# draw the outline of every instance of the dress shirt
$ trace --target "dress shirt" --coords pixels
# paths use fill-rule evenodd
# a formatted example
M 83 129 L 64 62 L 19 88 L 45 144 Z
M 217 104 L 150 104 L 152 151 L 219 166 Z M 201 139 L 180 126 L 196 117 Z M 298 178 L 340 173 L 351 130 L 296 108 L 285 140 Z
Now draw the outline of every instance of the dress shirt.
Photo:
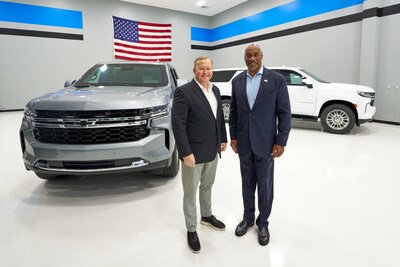
M 261 67 L 259 71 L 252 77 L 251 76 L 247 70 L 246 75 L 247 75 L 246 82 L 246 91 L 250 108 L 251 109 L 252 109 L 258 93 L 260 86 L 262 76 L 263 72 L 263 67 Z
M 199 86 L 201 88 L 209 103 L 215 118 L 217 117 L 217 105 L 218 105 L 216 97 L 212 89 L 212 85 L 209 81 L 208 88 L 203 87 L 196 79 L 194 79 Z

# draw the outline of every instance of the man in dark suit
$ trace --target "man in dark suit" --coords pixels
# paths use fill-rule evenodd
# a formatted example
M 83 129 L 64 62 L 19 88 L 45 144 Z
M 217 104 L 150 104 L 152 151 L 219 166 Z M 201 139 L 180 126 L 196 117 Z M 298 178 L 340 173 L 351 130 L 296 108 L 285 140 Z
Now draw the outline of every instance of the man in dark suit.
M 176 89 L 172 109 L 172 121 L 173 131 L 176 141 L 179 157 L 183 161 L 182 172 L 182 179 L 184 195 L 183 200 L 183 206 L 187 231 L 187 236 L 189 248 L 195 253 L 199 252 L 201 248 L 198 236 L 196 231 L 197 225 L 196 196 L 198 187 L 199 189 L 200 211 L 201 217 L 200 223 L 221 231 L 225 229 L 225 225 L 212 214 L 211 201 L 211 192 L 215 177 L 218 159 L 217 155 L 226 149 L 227 138 L 219 89 L 210 82 L 213 73 L 212 68 L 212 60 L 208 57 L 200 57 L 195 60 L 193 72 L 195 76 L 192 81 Z
M 264 246 L 269 243 L 270 237 L 268 226 L 268 219 L 271 212 L 273 197 L 274 163 L 274 159 L 283 154 L 291 127 L 291 116 L 289 96 L 286 82 L 283 76 L 262 66 L 263 53 L 258 45 L 252 44 L 246 47 L 244 58 L 248 69 L 232 80 L 232 94 L 229 119 L 231 142 L 231 146 L 235 153 L 239 153 L 242 181 L 242 192 L 244 208 L 243 219 L 238 225 L 235 231 L 236 236 L 242 236 L 247 232 L 248 228 L 254 225 L 255 217 L 255 191 L 257 186 L 259 215 L 256 220 L 256 224 L 259 228 L 258 237 L 259 244 Z

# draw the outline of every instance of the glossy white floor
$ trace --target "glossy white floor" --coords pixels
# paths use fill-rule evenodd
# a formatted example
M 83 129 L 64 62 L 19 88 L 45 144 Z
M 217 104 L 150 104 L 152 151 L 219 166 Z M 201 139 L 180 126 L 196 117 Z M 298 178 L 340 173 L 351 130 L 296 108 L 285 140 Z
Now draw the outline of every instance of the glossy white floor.
M 197 226 L 202 246 L 201 254 L 193 254 L 188 250 L 182 210 L 182 193 L 180 173 L 174 180 L 147 174 L 100 176 L 53 181 L 40 180 L 31 172 L 26 171 L 22 163 L 18 134 L 22 112 L 0 113 L 0 266 L 160 266 L 226 266 L 327 267 L 348 266 L 355 267 L 400 266 L 400 176 L 399 171 L 400 127 L 374 123 L 356 127 L 349 135 L 334 135 L 323 132 L 318 124 L 295 122 L 285 155 L 276 161 L 275 200 L 270 221 L 271 243 L 265 247 L 258 245 L 256 232 L 254 228 L 241 238 L 234 236 L 234 230 L 242 215 L 242 207 L 238 158 L 230 149 L 224 153 L 219 165 L 216 183 L 213 189 L 213 212 L 228 226 L 225 232 L 214 231 L 202 225 Z

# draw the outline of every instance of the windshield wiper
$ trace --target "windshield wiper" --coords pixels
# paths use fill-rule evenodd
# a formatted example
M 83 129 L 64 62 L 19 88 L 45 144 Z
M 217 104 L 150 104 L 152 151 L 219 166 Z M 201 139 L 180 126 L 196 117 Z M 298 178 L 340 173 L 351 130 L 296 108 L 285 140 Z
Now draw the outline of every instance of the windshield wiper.
M 91 85 L 89 84 L 75 84 L 74 87 L 79 88 L 84 88 L 91 87 Z

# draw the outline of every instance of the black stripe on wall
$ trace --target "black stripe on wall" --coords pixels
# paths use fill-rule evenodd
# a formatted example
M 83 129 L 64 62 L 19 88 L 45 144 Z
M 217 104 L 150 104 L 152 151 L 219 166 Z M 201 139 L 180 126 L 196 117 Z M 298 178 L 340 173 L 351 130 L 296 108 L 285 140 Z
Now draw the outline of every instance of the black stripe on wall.
M 364 19 L 372 17 L 381 17 L 400 13 L 400 4 L 396 4 L 398 5 L 394 5 L 382 8 L 372 8 L 359 13 L 336 18 L 296 27 L 279 31 L 252 37 L 217 45 L 213 46 L 191 45 L 191 49 L 202 50 L 206 50 L 211 51 L 234 46 L 266 40 L 274 38 L 286 36 L 325 28 L 330 27 L 361 21 Z
M 363 18 L 378 17 L 382 17 L 400 13 L 400 4 L 395 4 L 397 5 L 394 5 L 382 8 L 373 8 L 366 10 L 364 10 L 363 14 Z
M 396 14 L 400 13 L 400 4 L 395 4 L 397 5 L 394 5 L 382 8 L 378 8 L 381 10 L 380 13 L 379 15 L 378 13 L 378 17 L 381 17 Z
M 83 40 L 83 35 L 79 34 L 72 34 L 66 33 L 52 32 L 40 31 L 26 30 L 18 29 L 0 28 L 0 34 L 7 35 L 25 36 L 34 37 L 53 38 L 60 39 L 79 40 Z

